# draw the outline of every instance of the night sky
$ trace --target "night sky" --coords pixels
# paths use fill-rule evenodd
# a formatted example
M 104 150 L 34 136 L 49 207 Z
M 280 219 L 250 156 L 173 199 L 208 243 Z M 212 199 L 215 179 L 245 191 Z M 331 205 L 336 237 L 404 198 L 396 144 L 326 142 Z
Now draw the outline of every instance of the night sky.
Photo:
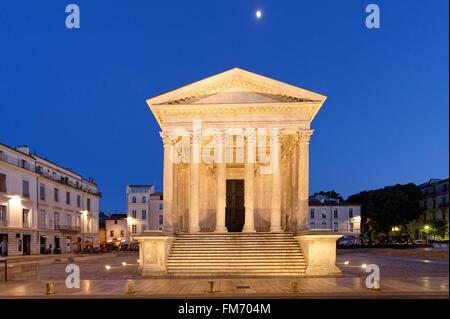
M 419 1 L 337 0 L 321 1 L 216 0 L 200 1 L 108 1 L 104 0 L 30 1 L 17 0 L 0 2 L 0 142 L 13 146 L 27 144 L 36 152 L 87 177 L 94 176 L 103 194 L 101 209 L 108 212 L 123 211 L 125 207 L 125 189 L 127 184 L 152 183 L 162 189 L 162 147 L 158 126 L 144 100 L 150 97 L 237 66 L 329 97 L 311 125 L 315 129 L 310 148 L 310 192 L 333 189 L 345 196 L 364 190 L 398 183 L 423 182 L 431 178 L 448 178 L 449 157 L 448 42 L 448 0 Z M 381 7 L 381 29 L 365 28 L 365 6 L 374 2 Z M 81 28 L 69 30 L 65 26 L 65 7 L 70 3 L 77 3 L 81 10 Z M 262 19 L 255 18 L 257 8 L 263 11 Z

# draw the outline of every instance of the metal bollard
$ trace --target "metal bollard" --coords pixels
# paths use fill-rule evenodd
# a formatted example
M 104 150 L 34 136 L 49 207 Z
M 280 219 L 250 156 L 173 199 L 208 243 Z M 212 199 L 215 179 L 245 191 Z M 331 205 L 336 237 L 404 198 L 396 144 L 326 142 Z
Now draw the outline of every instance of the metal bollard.
M 298 286 L 298 282 L 296 281 L 290 281 L 288 287 L 288 291 L 291 292 L 297 292 L 299 291 Z
M 135 284 L 133 280 L 127 280 L 125 287 L 125 294 L 134 294 L 135 292 Z
M 214 293 L 215 291 L 215 285 L 214 281 L 208 281 L 208 285 L 207 290 L 208 293 Z
M 51 295 L 55 294 L 55 292 L 54 283 L 52 282 L 48 282 L 50 283 L 46 283 L 46 293 L 47 295 Z

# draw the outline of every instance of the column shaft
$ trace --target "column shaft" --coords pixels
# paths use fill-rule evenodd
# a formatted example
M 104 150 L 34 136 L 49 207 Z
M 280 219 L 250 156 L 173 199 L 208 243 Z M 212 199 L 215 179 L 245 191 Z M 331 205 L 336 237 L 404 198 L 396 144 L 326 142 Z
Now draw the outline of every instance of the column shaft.
M 163 229 L 165 232 L 172 233 L 174 229 L 173 228 L 173 168 L 172 155 L 173 145 L 167 133 L 162 133 L 161 136 L 163 140 L 164 146 L 164 163 L 163 186 Z
M 190 175 L 190 192 L 189 215 L 189 232 L 191 233 L 200 232 L 199 221 L 199 208 L 200 178 L 199 145 L 199 140 L 194 135 L 191 147 L 191 152 Z
M 277 161 L 276 165 L 276 171 L 272 175 L 272 191 L 271 214 L 271 221 L 270 232 L 278 232 L 282 230 L 281 225 L 281 176 L 281 136 L 277 136 L 275 142 L 273 145 L 274 149 L 270 151 L 276 152 L 276 157 Z
M 307 215 L 308 211 L 309 189 L 309 139 L 313 132 L 312 130 L 299 130 L 299 136 L 298 169 L 298 201 L 297 224 L 297 230 L 300 231 L 307 229 Z
M 227 229 L 225 225 L 225 220 L 226 198 L 226 164 L 224 160 L 224 151 L 225 153 L 224 143 L 220 142 L 217 146 L 217 150 L 218 154 L 216 162 L 216 227 L 215 232 L 227 232 Z

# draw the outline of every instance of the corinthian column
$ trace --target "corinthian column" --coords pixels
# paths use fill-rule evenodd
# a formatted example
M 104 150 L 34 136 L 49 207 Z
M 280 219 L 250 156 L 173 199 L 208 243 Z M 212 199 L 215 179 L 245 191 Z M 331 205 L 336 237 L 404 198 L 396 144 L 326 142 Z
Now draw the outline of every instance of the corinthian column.
M 281 225 L 281 177 L 281 152 L 282 136 L 280 132 L 274 136 L 271 131 L 271 148 L 271 152 L 275 152 L 274 156 L 271 156 L 271 158 L 276 160 L 275 166 L 276 165 L 275 171 L 272 175 L 272 190 L 271 213 L 271 221 L 270 232 L 278 232 L 282 230 Z
M 216 154 L 216 227 L 215 232 L 227 232 L 227 229 L 225 225 L 226 194 L 226 174 L 225 151 L 225 145 L 224 136 L 222 132 L 216 135 L 216 147 L 217 145 Z
M 245 196 L 244 202 L 245 208 L 245 221 L 244 226 L 242 232 L 255 232 L 254 221 L 254 179 L 255 167 L 256 135 L 255 130 L 247 130 L 245 138 L 246 142 L 246 146 L 247 154 L 245 164 L 245 181 L 244 188 L 245 192 L 244 196 Z
M 173 168 L 173 163 L 172 159 L 173 145 L 170 135 L 166 132 L 161 132 L 160 135 L 162 139 L 164 147 L 164 163 L 163 186 L 163 230 L 169 233 L 173 233 Z
M 200 136 L 194 132 L 192 136 L 191 143 L 191 151 L 190 174 L 190 192 L 189 215 L 189 232 L 191 233 L 200 232 L 199 221 L 199 206 L 200 178 L 199 174 L 200 164 Z
M 306 229 L 309 193 L 309 141 L 312 134 L 314 130 L 299 130 L 298 149 L 299 149 L 298 156 L 298 200 L 297 223 L 297 231 L 301 231 Z

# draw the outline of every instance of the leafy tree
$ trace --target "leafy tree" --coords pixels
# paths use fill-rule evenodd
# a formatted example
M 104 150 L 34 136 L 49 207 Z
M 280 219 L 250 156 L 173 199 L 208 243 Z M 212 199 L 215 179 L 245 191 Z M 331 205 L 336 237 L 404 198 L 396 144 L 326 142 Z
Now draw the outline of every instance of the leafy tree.
M 338 193 L 333 190 L 325 192 L 326 191 L 321 191 L 317 193 L 317 192 L 313 194 L 313 197 L 317 195 L 322 195 L 332 199 L 338 199 L 340 201 L 344 202 L 344 200 L 342 196 Z
M 426 234 L 434 236 L 443 239 L 447 237 L 448 237 L 448 231 L 449 229 L 446 220 L 435 220 L 430 222 L 430 228 L 428 231 L 424 231 Z
M 361 223 L 362 233 L 370 238 L 374 238 L 374 234 L 383 233 L 388 234 L 392 227 L 397 226 L 409 235 L 407 226 L 409 222 L 420 217 L 424 209 L 419 205 L 419 201 L 422 197 L 420 190 L 415 184 L 410 184 L 390 186 L 380 189 L 365 191 L 352 195 L 348 198 L 348 202 L 358 203 L 362 205 L 361 210 Z

